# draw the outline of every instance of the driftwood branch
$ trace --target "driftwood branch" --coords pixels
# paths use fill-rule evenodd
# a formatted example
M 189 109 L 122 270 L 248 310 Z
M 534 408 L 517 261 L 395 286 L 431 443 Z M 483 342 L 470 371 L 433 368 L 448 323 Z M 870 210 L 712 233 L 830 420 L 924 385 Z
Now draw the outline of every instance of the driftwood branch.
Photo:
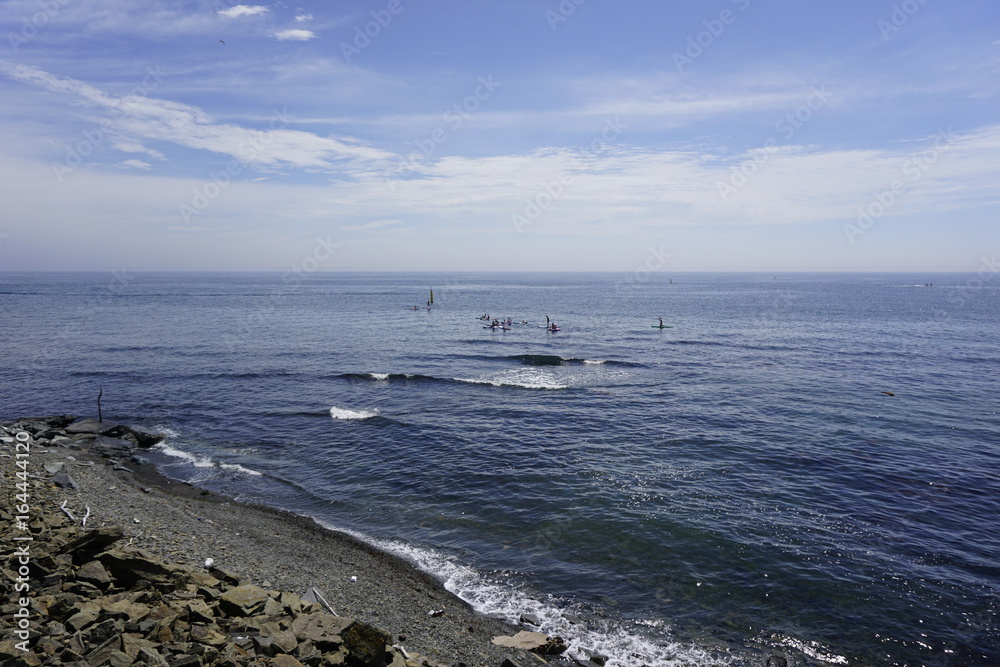
M 66 506 L 68 502 L 67 500 L 64 500 L 62 504 L 60 505 L 60 509 L 65 513 L 68 518 L 74 522 L 77 521 L 70 510 Z
M 91 513 L 89 506 L 86 506 L 86 512 L 81 522 L 81 528 L 85 528 L 87 520 L 89 517 Z
M 103 393 L 103 386 L 99 390 L 97 401 L 98 415 L 98 422 L 102 422 L 101 402 L 101 398 Z

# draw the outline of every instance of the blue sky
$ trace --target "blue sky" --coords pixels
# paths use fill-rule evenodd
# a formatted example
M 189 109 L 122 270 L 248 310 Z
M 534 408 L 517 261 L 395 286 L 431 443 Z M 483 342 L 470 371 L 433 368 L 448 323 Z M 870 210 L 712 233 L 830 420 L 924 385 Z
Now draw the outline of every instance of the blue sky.
M 283 270 L 304 264 L 322 270 L 472 270 L 727 271 L 977 271 L 1000 250 L 1000 8 L 995 0 L 878 2 L 873 0 L 555 1 L 499 0 L 452 3 L 400 0 L 277 3 L 39 0 L 1 0 L 0 5 L 0 266 L 20 270 Z

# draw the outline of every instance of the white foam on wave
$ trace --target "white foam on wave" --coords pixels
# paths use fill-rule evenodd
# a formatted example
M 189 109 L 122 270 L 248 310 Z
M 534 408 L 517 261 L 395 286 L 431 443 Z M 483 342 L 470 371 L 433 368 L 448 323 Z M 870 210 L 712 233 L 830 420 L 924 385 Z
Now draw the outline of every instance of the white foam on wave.
M 338 420 L 363 420 L 375 417 L 379 415 L 377 410 L 368 411 L 366 410 L 354 410 L 343 408 L 334 407 L 330 407 L 330 414 L 333 419 Z
M 375 373 L 373 372 L 368 374 L 375 380 L 380 381 L 389 379 L 390 375 L 389 373 Z
M 164 442 L 162 442 L 155 446 L 155 449 L 168 456 L 179 459 L 183 462 L 197 468 L 216 468 L 240 473 L 251 476 L 260 477 L 262 473 L 239 464 L 220 462 L 205 456 L 199 456 L 183 450 L 174 447 Z
M 180 436 L 180 431 L 165 425 L 158 425 L 153 426 L 153 429 L 156 434 L 163 435 L 165 440 L 176 438 Z
M 804 641 L 785 636 L 779 636 L 770 638 L 779 644 L 796 650 L 816 660 L 831 664 L 840 664 L 845 665 L 849 664 L 849 660 L 844 656 L 833 653 L 828 649 L 817 642 L 811 641 Z
M 559 381 L 551 372 L 539 369 L 513 369 L 472 379 L 466 378 L 453 378 L 457 381 L 475 384 L 483 384 L 499 387 L 506 386 L 533 389 L 544 389 L 555 390 L 566 389 L 570 386 Z
M 519 625 L 520 614 L 529 613 L 538 617 L 541 622 L 538 631 L 562 637 L 569 647 L 566 655 L 584 662 L 589 658 L 588 651 L 608 656 L 607 667 L 634 667 L 637 663 L 655 667 L 693 667 L 730 664 L 731 660 L 696 646 L 669 641 L 669 628 L 663 622 L 647 621 L 636 624 L 649 627 L 657 639 L 650 639 L 628 631 L 625 627 L 609 625 L 600 629 L 591 629 L 571 621 L 560 608 L 531 597 L 512 583 L 489 579 L 477 570 L 441 553 L 393 540 L 376 539 L 358 532 L 337 527 L 318 521 L 327 528 L 344 532 L 381 550 L 400 557 L 440 580 L 447 590 L 473 606 L 478 612 Z
M 592 360 L 586 359 L 582 361 L 586 365 L 603 365 L 607 363 L 607 361 L 605 360 Z

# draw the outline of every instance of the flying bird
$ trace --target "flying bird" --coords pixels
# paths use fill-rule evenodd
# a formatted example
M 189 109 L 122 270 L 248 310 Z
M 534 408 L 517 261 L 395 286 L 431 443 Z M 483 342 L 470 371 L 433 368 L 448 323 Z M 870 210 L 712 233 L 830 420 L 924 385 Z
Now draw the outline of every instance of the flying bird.
M 224 40 L 221 40 L 220 38 L 219 42 L 223 44 L 224 46 L 225 44 Z

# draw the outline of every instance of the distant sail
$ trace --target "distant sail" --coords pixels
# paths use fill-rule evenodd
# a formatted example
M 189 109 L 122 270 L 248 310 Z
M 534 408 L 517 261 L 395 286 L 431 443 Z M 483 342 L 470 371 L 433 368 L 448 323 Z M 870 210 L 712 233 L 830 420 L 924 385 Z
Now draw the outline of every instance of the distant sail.
M 433 304 L 434 303 L 434 299 L 433 290 L 431 287 L 430 292 L 430 296 L 429 300 L 430 304 Z

